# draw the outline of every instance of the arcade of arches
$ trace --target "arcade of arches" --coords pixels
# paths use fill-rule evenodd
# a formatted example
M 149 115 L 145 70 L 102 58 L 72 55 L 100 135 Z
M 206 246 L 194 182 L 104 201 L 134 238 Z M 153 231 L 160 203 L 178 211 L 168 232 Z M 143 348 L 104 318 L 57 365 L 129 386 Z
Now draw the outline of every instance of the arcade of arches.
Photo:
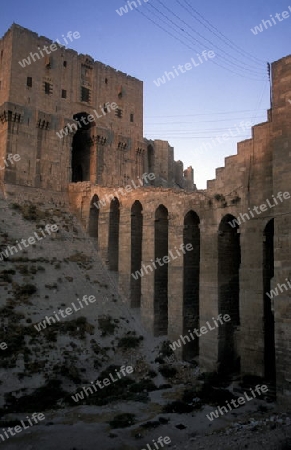
M 82 211 L 81 218 L 89 234 L 95 241 L 101 256 L 109 270 L 118 272 L 119 287 L 128 300 L 129 306 L 140 312 L 144 325 L 156 336 L 163 336 L 171 341 L 176 340 L 190 330 L 198 329 L 219 315 L 229 314 L 231 321 L 183 346 L 175 353 L 187 361 L 195 359 L 207 370 L 228 374 L 248 374 L 261 376 L 274 386 L 276 378 L 274 309 L 267 295 L 274 275 L 274 220 L 262 223 L 261 229 L 256 232 L 255 239 L 260 241 L 260 252 L 255 256 L 249 254 L 245 244 L 254 239 L 249 223 L 234 227 L 229 223 L 236 218 L 236 214 L 226 214 L 224 208 L 217 208 L 214 215 L 208 200 L 202 193 L 173 192 L 169 189 L 148 187 L 132 193 L 121 199 L 114 198 L 106 205 L 98 209 L 92 205 L 110 193 L 110 189 L 92 185 L 90 200 L 87 191 L 85 197 L 76 193 L 71 198 L 77 211 L 82 200 Z M 134 279 L 131 275 L 142 268 L 153 264 L 156 258 L 162 258 L 179 247 L 191 243 L 194 251 L 182 254 L 169 262 Z M 250 262 L 256 273 L 256 279 L 246 277 Z M 250 306 L 252 302 L 257 306 Z

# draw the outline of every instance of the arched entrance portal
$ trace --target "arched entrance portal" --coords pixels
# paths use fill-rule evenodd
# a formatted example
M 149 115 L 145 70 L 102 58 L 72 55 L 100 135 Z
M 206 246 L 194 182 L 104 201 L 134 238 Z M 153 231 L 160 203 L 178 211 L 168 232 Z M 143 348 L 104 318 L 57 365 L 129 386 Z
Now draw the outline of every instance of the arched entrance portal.
M 75 128 L 76 132 L 73 138 L 72 147 L 71 167 L 72 169 L 72 182 L 90 181 L 90 157 L 91 159 L 90 150 L 90 129 L 93 124 L 87 120 L 88 114 L 84 112 L 73 115 L 73 117 L 76 122 L 77 123 L 70 126 Z

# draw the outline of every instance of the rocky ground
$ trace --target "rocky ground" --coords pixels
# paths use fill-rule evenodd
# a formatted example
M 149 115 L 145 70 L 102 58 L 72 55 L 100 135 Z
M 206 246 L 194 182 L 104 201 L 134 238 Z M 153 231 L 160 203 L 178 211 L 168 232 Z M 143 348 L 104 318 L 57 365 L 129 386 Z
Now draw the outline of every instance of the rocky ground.
M 96 448 L 104 450 L 118 450 L 155 449 L 152 445 L 149 449 L 148 444 L 158 440 L 159 436 L 171 438 L 171 443 L 163 448 L 176 449 L 221 450 L 246 449 L 291 450 L 291 414 L 279 412 L 274 404 L 266 404 L 261 401 L 249 407 L 247 411 L 240 411 L 223 418 L 217 419 L 215 423 L 210 424 L 205 414 L 213 408 L 205 405 L 202 410 L 194 413 L 178 414 L 158 413 L 161 409 L 160 397 L 164 394 L 159 391 L 159 396 L 155 394 L 150 404 L 144 405 L 139 405 L 133 402 L 119 403 L 100 408 L 85 406 L 46 411 L 44 424 L 36 425 L 1 444 L 3 448 L 10 450 L 48 450 L 55 448 L 62 450 L 95 450 Z M 117 428 L 111 423 L 112 418 L 122 413 L 135 413 L 138 419 L 135 424 L 129 424 L 124 428 Z M 263 413 L 258 411 L 258 407 L 266 406 L 267 411 Z M 25 419 L 25 414 L 17 417 Z

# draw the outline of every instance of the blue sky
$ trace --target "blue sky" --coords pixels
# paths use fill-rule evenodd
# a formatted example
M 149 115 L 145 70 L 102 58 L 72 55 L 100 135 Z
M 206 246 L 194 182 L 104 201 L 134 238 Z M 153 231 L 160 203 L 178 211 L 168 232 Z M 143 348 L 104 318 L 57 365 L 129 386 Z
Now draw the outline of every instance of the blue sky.
M 241 122 L 259 123 L 266 120 L 266 111 L 270 106 L 267 64 L 290 54 L 291 32 L 291 0 L 245 0 L 241 2 L 230 0 L 218 1 L 191 0 L 136 0 L 137 7 L 121 16 L 115 11 L 128 3 L 124 0 L 114 0 L 98 2 L 91 0 L 85 2 L 52 0 L 47 4 L 30 0 L 15 0 L 10 4 L 6 3 L 1 12 L 0 36 L 15 22 L 51 39 L 60 39 L 70 31 L 79 31 L 81 38 L 71 43 L 70 47 L 81 53 L 86 53 L 98 60 L 144 81 L 144 137 L 168 140 L 175 150 L 175 159 L 184 161 L 185 167 L 193 165 L 196 185 L 201 189 L 206 187 L 206 180 L 215 178 L 215 168 L 224 166 L 224 157 L 236 153 L 236 143 L 251 136 L 250 127 L 242 128 Z M 271 14 L 276 23 L 256 35 L 250 29 L 269 19 Z M 175 69 L 174 77 L 157 87 L 153 81 Z M 203 50 L 212 51 L 216 54 L 213 59 L 199 63 L 199 56 Z M 230 128 L 233 134 L 223 142 L 222 137 Z M 190 62 L 195 61 L 191 69 L 185 70 L 184 65 Z M 282 11 L 290 11 L 290 17 L 283 19 Z M 180 64 L 185 73 L 177 69 Z M 280 14 L 280 20 L 274 16 Z

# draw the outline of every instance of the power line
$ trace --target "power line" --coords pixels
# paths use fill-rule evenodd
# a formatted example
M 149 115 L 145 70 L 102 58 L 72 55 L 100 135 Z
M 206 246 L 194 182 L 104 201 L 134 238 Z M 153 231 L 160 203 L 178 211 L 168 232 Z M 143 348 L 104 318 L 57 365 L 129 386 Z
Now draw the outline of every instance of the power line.
M 142 15 L 148 20 L 168 34 L 176 40 L 178 41 L 191 50 L 195 50 L 196 51 L 193 47 L 194 46 L 191 47 L 186 43 L 163 27 L 158 23 L 148 16 L 143 12 L 139 9 L 137 7 L 134 11 Z M 239 72 L 237 72 L 229 68 L 225 67 L 212 59 L 211 62 L 219 67 L 220 67 L 225 70 L 231 72 L 236 75 L 239 75 L 240 77 L 250 79 L 256 81 L 262 81 L 262 79 L 250 77 L 251 76 L 246 76 Z
M 244 113 L 242 112 L 250 113 L 257 112 L 261 111 L 266 112 L 265 109 L 259 110 L 255 110 L 257 109 L 253 110 L 244 110 L 234 111 L 214 112 L 201 113 L 189 114 L 182 115 L 180 114 L 176 115 L 172 115 L 166 116 L 167 115 L 153 116 L 146 116 L 145 118 L 149 117 L 153 118 L 157 118 L 162 117 L 160 118 L 173 117 L 188 117 L 201 116 L 208 115 L 206 116 L 213 115 L 220 115 L 227 114 Z
M 180 122 L 161 122 L 149 123 L 148 125 L 156 126 L 165 125 L 185 124 L 190 124 L 195 125 L 199 123 L 213 123 L 229 121 L 230 119 L 230 118 L 225 118 L 223 119 L 210 120 L 194 121 L 188 122 L 184 121 Z M 248 121 L 247 118 L 231 118 L 232 119 L 230 120 L 244 121 Z M 250 120 L 253 121 L 254 119 Z
M 265 90 L 268 83 L 268 81 L 267 79 L 262 89 L 262 92 L 260 98 L 259 98 L 256 110 L 253 112 L 255 113 L 252 119 L 253 122 L 258 116 L 257 117 L 258 112 L 263 100 Z
M 161 139 L 167 141 L 170 139 L 179 139 L 177 140 L 184 139 L 213 139 L 218 136 L 205 136 L 201 137 L 195 136 L 168 136 L 168 139 L 166 136 L 165 139 Z M 233 137 L 233 141 L 234 140 L 238 139 L 236 138 L 243 139 L 248 139 L 245 135 L 240 135 Z M 154 140 L 157 138 L 159 139 L 163 137 L 163 135 L 159 136 L 155 136 L 154 139 L 151 137 L 146 138 L 148 139 Z M 231 136 L 229 139 L 230 141 L 232 138 Z M 224 141 L 223 143 L 220 144 L 224 144 Z M 147 134 L 146 132 L 145 134 Z M 250 139 L 252 138 L 248 138 Z
M 201 14 L 190 4 L 185 0 L 184 1 L 193 12 L 197 15 L 209 25 L 209 27 L 208 27 L 200 21 L 201 24 L 228 45 L 233 48 L 238 52 L 254 60 L 258 63 L 265 63 L 266 62 L 254 56 L 240 47 L 232 41 L 217 28 L 212 24 Z M 184 8 L 179 1 L 180 0 L 176 0 L 180 5 Z M 213 31 L 211 31 L 211 27 Z M 196 20 L 198 20 L 197 17 Z
M 241 61 L 237 58 L 233 56 L 205 37 L 196 30 L 195 30 L 169 8 L 163 4 L 161 0 L 156 0 L 161 5 L 181 22 L 185 25 L 201 38 L 208 42 L 212 47 L 216 48 L 223 53 L 234 60 L 239 62 L 241 65 Z M 227 58 L 224 57 L 225 60 L 230 62 L 230 64 L 237 67 L 241 70 L 249 71 L 253 75 L 262 75 L 263 72 L 260 68 L 260 71 L 256 68 L 248 64 L 242 63 L 252 68 L 250 69 L 244 67 L 233 62 Z M 149 6 L 155 9 L 172 23 L 176 26 L 176 24 L 151 3 Z M 186 33 L 189 37 L 193 39 L 202 45 L 204 45 L 195 38 L 185 30 L 179 27 L 179 29 Z M 181 3 L 177 0 L 180 5 L 185 9 Z M 203 23 L 200 20 L 193 17 L 201 23 Z
M 218 129 L 217 131 L 215 130 L 207 130 L 199 132 L 195 132 L 195 130 L 186 130 L 182 131 L 178 130 L 174 130 L 171 132 L 167 131 L 167 130 L 159 132 L 148 130 L 147 133 L 154 133 L 156 137 L 156 135 L 162 135 L 166 134 L 171 137 L 172 135 L 181 136 L 185 135 L 185 136 L 190 134 L 194 135 L 198 138 L 204 138 L 204 132 L 212 134 L 213 132 L 213 137 L 218 137 L 222 135 L 220 134 L 227 134 L 227 131 L 231 130 L 229 129 Z M 241 130 L 239 131 L 248 134 L 248 131 L 245 132 Z M 234 135 L 237 136 L 237 135 L 238 134 Z
M 193 126 L 191 129 L 186 130 L 186 129 L 184 130 L 180 128 L 177 130 L 172 129 L 168 130 L 161 130 L 161 132 L 172 132 L 176 131 L 183 132 L 192 132 L 196 133 L 211 132 L 221 131 L 234 130 L 236 127 L 237 129 L 240 127 L 230 126 L 222 126 L 224 127 L 216 128 L 209 128 L 201 129 L 201 128 L 198 130 L 196 132 Z

